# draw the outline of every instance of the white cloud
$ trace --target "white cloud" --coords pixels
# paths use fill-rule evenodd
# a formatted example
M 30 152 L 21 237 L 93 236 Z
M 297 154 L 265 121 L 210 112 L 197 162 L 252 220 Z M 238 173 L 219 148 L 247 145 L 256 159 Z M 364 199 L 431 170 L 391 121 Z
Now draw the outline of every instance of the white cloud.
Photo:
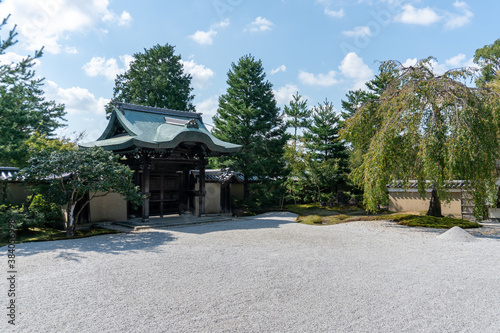
M 434 10 L 428 7 L 420 9 L 418 9 L 409 4 L 403 6 L 403 12 L 396 16 L 396 21 L 408 24 L 412 24 L 428 26 L 442 19 Z
M 125 70 L 125 71 L 129 69 L 130 67 L 131 61 L 132 63 L 135 59 L 134 57 L 128 54 L 124 54 L 126 55 L 119 56 L 120 60 L 124 64 Z
M 373 71 L 364 63 L 363 59 L 353 52 L 349 52 L 343 59 L 339 68 L 342 74 L 347 78 L 354 80 L 353 89 L 361 89 L 365 87 L 365 83 L 373 77 Z
M 348 37 L 358 37 L 371 36 L 371 32 L 369 27 L 367 26 L 358 26 L 351 30 L 347 31 L 343 31 L 342 34 Z
M 271 30 L 273 23 L 267 19 L 262 17 L 257 17 L 254 21 L 249 24 L 245 30 L 245 31 L 256 32 L 262 32 L 266 31 Z
M 428 68 L 432 70 L 432 72 L 439 75 L 444 73 L 448 69 L 446 64 L 439 64 L 436 60 L 432 59 L 429 62 Z M 403 63 L 401 64 L 405 67 L 408 67 L 416 65 L 418 61 L 417 58 L 409 58 Z M 455 60 L 451 60 L 452 62 Z
M 216 30 L 211 29 L 208 31 L 201 31 L 199 30 L 194 33 L 195 34 L 188 36 L 192 39 L 197 43 L 201 45 L 210 45 L 213 43 L 213 39 L 217 34 Z
M 291 84 L 287 84 L 287 85 L 281 87 L 275 90 L 274 91 L 275 98 L 278 104 L 287 104 L 292 100 L 292 96 L 299 91 L 299 88 L 295 85 Z
M 78 49 L 75 47 L 68 46 L 64 48 L 64 51 L 69 54 L 78 54 Z
M 113 12 L 109 11 L 106 11 L 101 20 L 104 22 L 112 23 L 116 23 L 117 25 L 122 26 L 129 25 L 132 20 L 132 18 L 129 12 L 125 11 L 123 11 L 121 15 L 118 16 L 118 15 Z
M 270 73 L 272 75 L 273 75 L 279 72 L 286 72 L 286 70 L 287 70 L 285 65 L 282 65 L 276 68 L 271 70 Z
M 460 67 L 463 62 L 466 58 L 466 55 L 464 54 L 459 54 L 445 61 L 446 65 L 450 66 L 451 67 Z
M 212 25 L 208 31 L 204 31 L 198 30 L 192 35 L 187 36 L 197 43 L 201 45 L 211 45 L 213 42 L 213 38 L 218 34 L 217 29 L 226 27 L 230 25 L 230 23 L 229 19 L 226 19 L 218 23 Z
M 458 9 L 464 9 L 468 7 L 467 3 L 462 1 L 456 0 L 453 4 L 454 7 Z
M 341 8 L 340 10 L 336 11 L 332 10 L 328 8 L 325 8 L 324 11 L 325 14 L 331 17 L 337 18 L 341 18 L 345 16 L 345 13 L 343 9 Z
M 452 5 L 461 12 L 458 14 L 453 14 L 449 13 L 446 15 L 446 19 L 445 28 L 450 30 L 461 27 L 469 23 L 474 15 L 471 11 L 468 10 L 468 6 L 465 2 L 457 1 Z
M 437 60 L 431 59 L 429 63 L 432 70 L 435 74 L 440 75 L 446 72 L 448 69 L 446 65 L 447 64 L 441 64 L 436 61 Z
M 127 11 L 123 11 L 118 20 L 118 25 L 122 26 L 127 25 L 129 25 L 132 20 L 132 16 Z
M 345 16 L 345 13 L 343 9 L 342 8 L 336 11 L 331 9 L 330 10 L 331 2 L 330 0 L 317 0 L 316 2 L 322 5 L 323 5 L 325 15 L 335 18 L 341 18 Z
M 73 87 L 65 89 L 60 87 L 53 81 L 47 81 L 45 91 L 48 100 L 53 100 L 57 103 L 61 103 L 65 104 L 68 114 L 85 114 L 90 115 L 92 114 L 105 115 L 105 105 L 111 100 L 104 98 L 96 98 L 91 92 L 86 89 L 78 87 Z
M 187 73 L 191 74 L 193 80 L 193 84 L 199 87 L 204 87 L 215 74 L 210 68 L 207 68 L 203 65 L 198 64 L 192 60 L 186 61 L 180 60 L 180 61 L 184 68 Z
M 131 62 L 134 58 L 129 55 L 120 56 L 120 60 L 123 64 L 123 68 L 119 65 L 117 60 L 114 58 L 107 59 L 103 57 L 94 57 L 87 63 L 82 67 L 87 75 L 93 77 L 101 75 L 106 77 L 109 80 L 115 80 L 118 74 L 123 74 L 128 68 Z
M 202 113 L 205 120 L 210 119 L 210 123 L 212 118 L 216 113 L 218 108 L 218 97 L 216 96 L 212 96 L 196 104 L 196 111 Z
M 407 67 L 414 66 L 418 62 L 417 58 L 408 58 L 403 64 L 402 62 L 402 66 Z
M 230 21 L 229 18 L 226 18 L 226 19 L 220 22 L 213 25 L 212 28 L 221 28 L 226 27 L 230 25 Z
M 13 63 L 15 64 L 20 62 L 24 59 L 28 57 L 26 56 L 20 55 L 16 53 L 12 52 L 7 52 L 1 55 L 0 56 L 0 64 L 9 64 Z M 35 67 L 39 65 L 40 65 L 41 61 L 39 59 L 35 59 L 37 60 L 34 60 L 34 65 Z
M 332 70 L 325 74 L 321 73 L 316 75 L 312 73 L 301 71 L 299 73 L 299 77 L 298 77 L 301 82 L 308 85 L 313 85 L 326 87 L 331 86 L 339 82 L 336 78 L 335 78 L 337 74 L 338 73 Z
M 109 0 L 73 1 L 49 0 L 45 1 L 33 0 L 5 0 L 0 3 L 0 12 L 5 13 L 11 13 L 12 15 L 9 24 L 18 24 L 20 37 L 23 46 L 30 50 L 40 49 L 43 45 L 47 52 L 56 54 L 64 50 L 63 42 L 70 39 L 71 34 L 86 32 L 98 27 L 101 22 L 112 24 L 123 25 L 128 23 L 132 19 L 129 13 L 124 11 L 120 16 L 117 15 L 108 8 Z

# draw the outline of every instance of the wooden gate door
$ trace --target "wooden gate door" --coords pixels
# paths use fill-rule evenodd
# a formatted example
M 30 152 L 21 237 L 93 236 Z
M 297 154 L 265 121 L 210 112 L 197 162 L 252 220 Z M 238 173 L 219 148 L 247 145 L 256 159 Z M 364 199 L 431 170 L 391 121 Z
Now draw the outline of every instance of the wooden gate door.
M 179 213 L 180 199 L 180 175 L 174 173 L 172 174 L 151 174 L 150 179 L 150 215 L 163 217 L 165 214 Z

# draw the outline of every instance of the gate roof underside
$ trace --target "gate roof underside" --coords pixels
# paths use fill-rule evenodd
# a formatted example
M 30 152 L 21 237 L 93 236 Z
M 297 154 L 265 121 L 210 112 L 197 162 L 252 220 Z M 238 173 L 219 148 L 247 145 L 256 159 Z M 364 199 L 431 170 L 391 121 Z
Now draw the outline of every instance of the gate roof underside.
M 119 153 L 131 153 L 143 150 L 164 151 L 184 150 L 196 147 L 202 149 L 207 156 L 227 155 L 239 151 L 242 146 L 222 141 L 214 137 L 207 129 L 202 120 L 201 113 L 188 112 L 143 106 L 119 102 L 113 111 L 106 128 L 101 136 L 96 141 L 80 144 L 84 148 L 99 147 Z

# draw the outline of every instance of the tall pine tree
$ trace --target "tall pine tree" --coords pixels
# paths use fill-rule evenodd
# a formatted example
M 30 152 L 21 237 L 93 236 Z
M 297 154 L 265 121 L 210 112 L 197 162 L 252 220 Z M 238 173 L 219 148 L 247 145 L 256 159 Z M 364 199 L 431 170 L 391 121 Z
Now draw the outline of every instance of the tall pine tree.
M 339 117 L 336 113 L 332 103 L 325 99 L 325 102 L 319 104 L 314 108 L 312 116 L 312 123 L 308 129 L 304 132 L 305 145 L 308 150 L 307 166 L 308 172 L 307 176 L 310 180 L 311 184 L 316 190 L 316 199 L 321 201 L 321 193 L 336 193 L 346 182 L 346 175 L 348 171 L 348 153 L 344 144 L 339 138 Z
M 219 97 L 219 106 L 214 121 L 213 134 L 221 140 L 243 145 L 242 150 L 234 155 L 228 163 L 235 169 L 244 173 L 244 197 L 249 198 L 249 179 L 255 176 L 262 180 L 271 179 L 277 179 L 284 174 L 285 168 L 283 157 L 284 145 L 288 137 L 286 133 L 286 126 L 275 99 L 271 83 L 265 79 L 265 74 L 261 60 L 257 60 L 251 55 L 245 55 L 239 59 L 238 63 L 232 63 L 227 80 L 228 88 L 226 94 Z
M 149 49 L 144 49 L 144 53 L 136 53 L 129 69 L 123 74 L 118 75 L 115 81 L 115 86 L 113 92 L 113 97 L 106 107 L 106 112 L 109 116 L 113 109 L 115 103 L 122 102 L 185 111 L 194 111 L 193 99 L 191 83 L 192 78 L 190 74 L 184 73 L 184 69 L 182 64 L 180 55 L 176 55 L 174 46 L 167 44 L 162 46 L 158 44 Z
M 297 92 L 296 94 L 292 96 L 292 100 L 284 107 L 284 111 L 285 115 L 289 118 L 287 121 L 287 126 L 293 128 L 294 132 L 292 137 L 294 150 L 297 146 L 297 141 L 301 139 L 298 134 L 298 130 L 302 128 L 306 127 L 310 124 L 309 118 L 311 115 L 311 110 L 308 109 L 307 104 L 307 100 L 303 100 L 301 95 Z
M 290 173 L 285 183 L 288 196 L 290 198 L 296 203 L 303 200 L 303 176 L 305 171 L 304 150 L 302 137 L 299 133 L 300 130 L 309 126 L 310 122 L 311 111 L 307 105 L 307 100 L 304 100 L 301 95 L 297 92 L 292 98 L 288 105 L 285 105 L 284 112 L 287 118 L 287 127 L 293 130 L 292 140 L 288 141 L 285 148 L 285 154 L 284 156 Z
M 36 60 L 42 56 L 42 50 L 36 52 L 34 56 L 28 56 L 17 63 L 0 63 L 0 165 L 16 166 L 20 167 L 24 166 L 28 158 L 28 146 L 27 142 L 33 134 L 37 133 L 51 139 L 55 129 L 64 126 L 60 122 L 66 113 L 63 105 L 45 99 L 43 88 L 43 78 L 38 78 L 33 69 Z M 15 28 L 9 32 L 7 37 L 0 41 L 0 55 L 5 54 L 7 49 L 17 43 Z M 0 23 L 0 30 L 7 24 L 8 16 Z

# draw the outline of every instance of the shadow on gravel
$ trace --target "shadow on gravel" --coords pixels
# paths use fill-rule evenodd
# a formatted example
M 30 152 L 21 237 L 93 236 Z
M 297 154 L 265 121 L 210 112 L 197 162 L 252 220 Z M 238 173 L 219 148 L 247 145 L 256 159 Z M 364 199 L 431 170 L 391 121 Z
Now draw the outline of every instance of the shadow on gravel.
M 92 252 L 100 252 L 110 254 L 121 254 L 125 252 L 132 252 L 141 251 L 156 252 L 158 247 L 176 239 L 170 232 L 152 230 L 151 231 L 136 233 L 125 233 L 95 236 L 86 238 L 39 242 L 17 244 L 16 247 L 20 256 L 27 256 L 60 249 L 67 251 L 67 253 L 62 253 L 57 257 L 77 261 L 84 256 L 77 253 Z
M 232 221 L 211 223 L 194 225 L 179 226 L 164 228 L 164 230 L 170 230 L 182 233 L 200 234 L 238 230 L 267 229 L 272 229 L 279 228 L 282 224 L 296 223 L 297 214 L 286 212 L 272 212 L 250 217 L 241 217 Z

